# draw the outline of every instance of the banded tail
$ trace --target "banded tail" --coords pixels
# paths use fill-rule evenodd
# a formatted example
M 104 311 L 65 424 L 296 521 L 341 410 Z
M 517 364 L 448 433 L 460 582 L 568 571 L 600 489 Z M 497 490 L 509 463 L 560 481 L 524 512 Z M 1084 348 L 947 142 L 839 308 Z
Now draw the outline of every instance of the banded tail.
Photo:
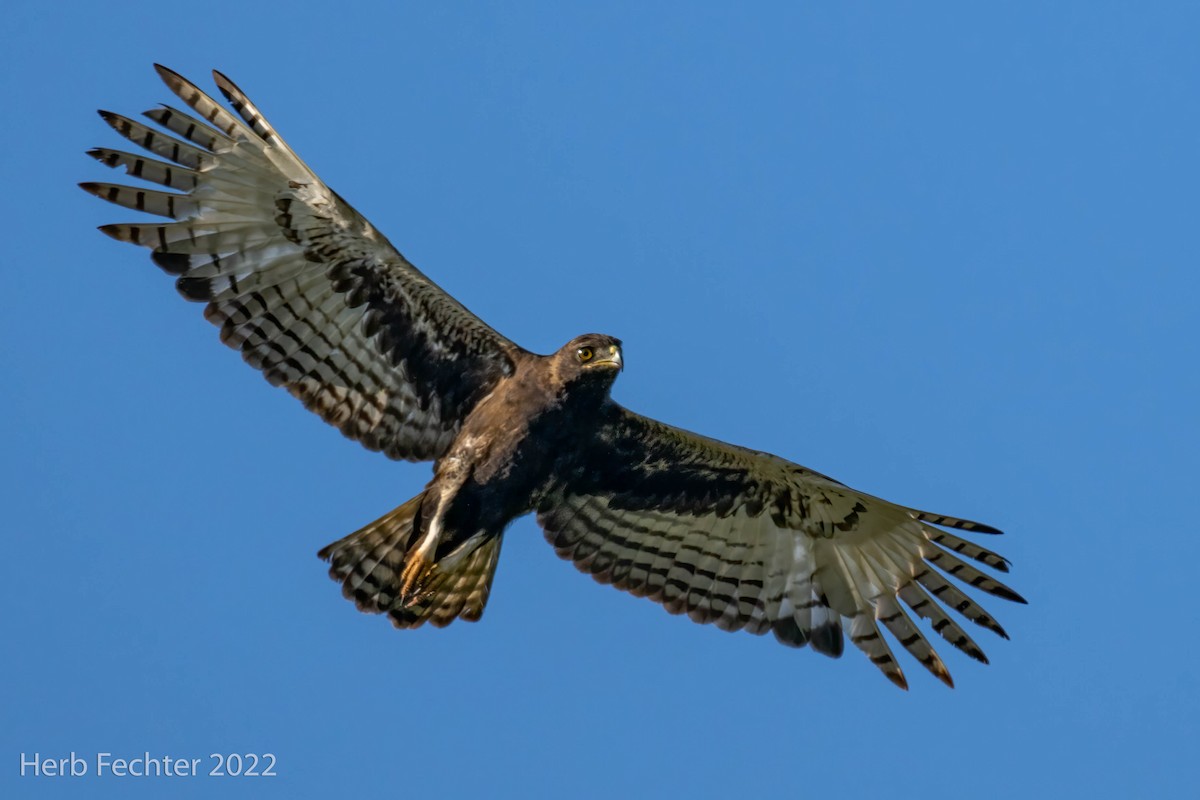
M 425 494 L 421 493 L 379 519 L 322 549 L 317 555 L 330 563 L 329 577 L 342 584 L 343 595 L 354 602 L 359 610 L 370 613 L 387 613 L 395 627 L 403 629 L 419 627 L 427 621 L 437 627 L 444 627 L 458 618 L 473 622 L 480 619 L 488 598 L 500 550 L 500 537 L 489 538 L 472 551 L 459 558 L 452 557 L 433 564 L 428 570 L 415 597 L 405 599 L 405 568 L 414 555 L 419 538 L 419 516 Z

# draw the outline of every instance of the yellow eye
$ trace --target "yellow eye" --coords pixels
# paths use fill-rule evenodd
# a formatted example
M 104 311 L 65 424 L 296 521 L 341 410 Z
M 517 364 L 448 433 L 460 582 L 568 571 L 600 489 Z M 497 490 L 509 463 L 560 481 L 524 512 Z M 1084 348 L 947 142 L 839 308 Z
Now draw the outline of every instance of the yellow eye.
M 588 362 L 594 357 L 593 349 L 586 347 L 578 349 L 577 356 L 580 361 L 584 363 Z

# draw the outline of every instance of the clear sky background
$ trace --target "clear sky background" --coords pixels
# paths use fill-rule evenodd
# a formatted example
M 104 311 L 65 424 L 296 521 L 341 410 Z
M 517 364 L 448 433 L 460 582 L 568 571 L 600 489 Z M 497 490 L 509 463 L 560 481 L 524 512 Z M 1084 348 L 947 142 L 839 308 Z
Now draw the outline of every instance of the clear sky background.
M 1200 12 L 1193 3 L 788 3 L 461 4 L 359 3 L 16 3 L 7 3 L 0 35 L 4 244 L 0 332 L 3 524 L 0 795 L 11 797 L 573 796 L 578 797 L 1194 797 L 1197 778 L 1198 350 L 1200 159 Z M 210 89 L 213 66 L 235 78 L 307 162 L 443 287 L 516 342 L 546 353 L 579 332 L 603 330 L 625 339 L 627 366 L 613 394 L 633 410 L 726 440 L 769 450 L 896 502 L 984 520 L 1008 531 L 989 543 L 1013 561 L 1011 582 L 1031 604 L 988 603 L 1013 640 L 980 633 L 990 667 L 941 646 L 959 688 L 948 691 L 903 655 L 912 691 L 898 692 L 855 650 L 838 661 L 671 617 L 653 604 L 598 585 L 555 556 L 530 518 L 512 526 L 483 622 L 402 633 L 344 602 L 314 552 L 418 492 L 430 468 L 389 461 L 345 439 L 242 364 L 140 249 L 107 240 L 94 226 L 137 216 L 84 195 L 75 182 L 116 178 L 83 151 L 125 143 L 93 114 L 98 106 L 131 115 L 173 98 L 150 68 L 161 61 Z M 17 778 L 21 752 L 49 755 L 275 753 L 278 778 Z

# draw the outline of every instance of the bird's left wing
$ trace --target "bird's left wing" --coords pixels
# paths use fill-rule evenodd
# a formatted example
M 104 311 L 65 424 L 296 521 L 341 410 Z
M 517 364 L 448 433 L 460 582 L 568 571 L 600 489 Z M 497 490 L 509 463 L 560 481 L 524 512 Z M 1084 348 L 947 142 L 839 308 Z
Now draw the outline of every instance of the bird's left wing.
M 177 288 L 186 298 L 207 303 L 205 317 L 220 327 L 222 341 L 236 349 L 273 384 L 280 385 L 347 436 L 397 459 L 428 460 L 442 455 L 472 406 L 512 369 L 524 351 L 485 324 L 408 262 L 373 226 L 315 175 L 279 136 L 239 88 L 218 72 L 213 75 L 236 115 L 176 73 L 158 65 L 159 77 L 192 109 L 190 113 L 164 105 L 145 114 L 169 133 L 107 111 L 100 114 L 118 133 L 160 158 L 99 147 L 89 152 L 101 162 L 178 193 L 90 181 L 81 187 L 115 204 L 176 220 L 107 225 L 100 229 L 119 240 L 152 248 L 154 262 L 177 278 Z
M 1023 603 L 1015 592 L 965 561 L 961 556 L 1003 572 L 1009 568 L 1004 558 L 935 525 L 976 533 L 1000 533 L 982 524 L 902 507 L 854 490 L 820 474 L 772 455 L 719 442 L 651 420 L 612 404 L 590 438 L 554 479 L 538 505 L 538 521 L 558 553 L 601 582 L 662 603 L 671 612 L 730 631 L 771 632 L 783 643 L 839 657 L 843 648 L 843 624 L 848 625 L 850 638 L 894 683 L 906 689 L 906 680 L 881 632 L 881 625 L 942 682 L 953 685 L 943 662 L 901 604 L 930 622 L 937 633 L 971 657 L 986 663 L 984 653 L 947 612 L 948 608 L 1006 638 L 998 623 L 948 579 L 954 578 L 984 592 Z

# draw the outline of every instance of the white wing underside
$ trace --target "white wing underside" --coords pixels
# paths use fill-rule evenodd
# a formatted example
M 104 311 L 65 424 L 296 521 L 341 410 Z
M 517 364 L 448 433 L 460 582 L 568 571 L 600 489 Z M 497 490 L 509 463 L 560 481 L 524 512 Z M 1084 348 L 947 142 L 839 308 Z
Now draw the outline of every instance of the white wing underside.
M 152 248 L 155 262 L 178 278 L 177 287 L 186 298 L 206 302 L 206 318 L 221 328 L 221 340 L 237 350 L 273 384 L 282 386 L 346 435 L 394 458 L 425 460 L 444 452 L 470 405 L 511 368 L 510 355 L 519 350 L 459 304 L 402 257 L 365 219 L 335 194 L 289 148 L 239 89 L 217 72 L 216 81 L 241 119 L 171 70 L 157 68 L 164 82 L 191 107 L 191 114 L 166 106 L 146 112 L 146 117 L 177 136 L 107 111 L 100 114 L 118 133 L 164 160 L 101 148 L 90 153 L 103 163 L 183 193 L 101 183 L 85 183 L 82 188 L 116 204 L 177 220 L 170 223 L 135 223 L 102 226 L 102 230 L 116 239 Z

